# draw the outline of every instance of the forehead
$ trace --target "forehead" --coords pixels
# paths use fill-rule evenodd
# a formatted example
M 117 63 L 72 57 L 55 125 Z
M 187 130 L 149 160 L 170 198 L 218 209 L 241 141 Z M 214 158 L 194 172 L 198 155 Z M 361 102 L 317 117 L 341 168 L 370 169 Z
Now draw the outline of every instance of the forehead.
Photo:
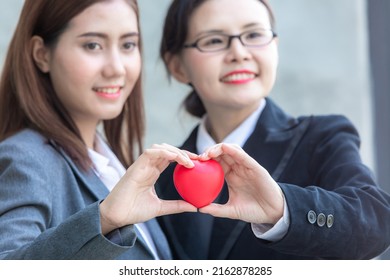
M 72 19 L 69 23 L 69 28 L 76 30 L 91 30 L 95 29 L 111 31 L 120 30 L 118 29 L 126 28 L 130 31 L 138 31 L 138 23 L 137 16 L 134 10 L 126 1 L 122 0 L 115 0 L 113 1 L 104 1 L 96 3 L 90 6 L 83 11 Z
M 208 0 L 196 9 L 190 18 L 189 23 L 189 33 L 196 33 L 209 30 L 235 30 L 239 31 L 249 25 L 257 25 L 264 28 L 271 28 L 270 17 L 267 8 L 258 0 Z

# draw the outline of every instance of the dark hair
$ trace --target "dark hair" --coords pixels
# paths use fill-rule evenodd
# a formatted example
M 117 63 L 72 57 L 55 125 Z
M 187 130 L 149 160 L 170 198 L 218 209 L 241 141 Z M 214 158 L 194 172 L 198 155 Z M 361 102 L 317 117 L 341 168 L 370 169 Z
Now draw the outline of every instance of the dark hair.
M 40 36 L 48 47 L 56 44 L 57 40 L 67 27 L 70 20 L 93 4 L 111 0 L 25 0 L 23 8 L 13 37 L 10 43 L 0 82 L 0 141 L 14 134 L 24 128 L 32 128 L 38 131 L 64 149 L 67 154 L 82 168 L 87 169 L 91 163 L 86 146 L 77 127 L 65 108 L 59 100 L 53 88 L 49 75 L 41 72 L 35 64 L 32 57 L 31 38 L 35 35 Z M 134 87 L 119 116 L 111 120 L 105 120 L 103 124 L 106 137 L 109 144 L 124 166 L 130 165 L 134 160 L 135 147 L 138 146 L 138 153 L 142 152 L 142 141 L 144 130 L 144 110 L 141 83 L 142 77 L 140 76 Z M 133 8 L 137 16 L 137 22 L 139 27 L 139 14 L 137 0 L 127 0 L 128 4 Z M 140 42 L 140 52 L 142 52 L 142 47 Z
M 180 53 L 187 38 L 189 21 L 191 16 L 198 7 L 208 0 L 174 0 L 169 7 L 164 24 L 162 40 L 160 46 L 160 58 L 164 61 L 168 74 L 169 70 L 167 67 L 166 54 L 175 55 Z M 183 102 L 183 105 L 188 113 L 196 117 L 202 117 L 206 112 L 204 106 L 195 89 L 193 89 Z M 275 20 L 273 12 L 267 0 L 259 0 L 266 8 L 269 14 L 271 23 L 271 28 L 275 29 Z

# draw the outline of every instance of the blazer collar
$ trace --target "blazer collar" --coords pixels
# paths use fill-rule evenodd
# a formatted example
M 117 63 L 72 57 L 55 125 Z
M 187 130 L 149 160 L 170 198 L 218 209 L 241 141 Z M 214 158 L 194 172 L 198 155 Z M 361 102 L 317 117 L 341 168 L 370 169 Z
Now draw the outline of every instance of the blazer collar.
M 266 98 L 266 105 L 264 109 L 257 122 L 256 127 L 252 135 L 248 139 L 244 145 L 244 149 L 253 140 L 258 142 L 259 140 L 263 139 L 265 143 L 268 142 L 277 142 L 287 140 L 292 137 L 293 133 L 294 133 L 293 128 L 299 124 L 296 119 L 288 115 L 269 98 Z M 196 138 L 197 140 L 198 127 L 196 127 L 191 133 L 187 140 L 183 144 L 181 148 L 194 152 L 196 152 Z
M 84 171 L 80 169 L 63 149 L 56 144 L 53 140 L 49 140 L 50 144 L 60 153 L 67 162 L 73 171 L 76 177 L 78 177 L 84 185 L 91 193 L 97 200 L 103 199 L 109 194 L 109 190 L 107 188 L 103 183 L 98 177 L 92 169 L 87 170 L 89 171 Z
M 269 98 L 266 98 L 267 102 L 263 112 L 261 114 L 256 127 L 257 132 L 259 132 L 263 135 L 266 135 L 268 138 L 268 135 L 281 134 L 288 131 L 292 128 L 296 126 L 299 122 L 294 118 L 287 114 Z

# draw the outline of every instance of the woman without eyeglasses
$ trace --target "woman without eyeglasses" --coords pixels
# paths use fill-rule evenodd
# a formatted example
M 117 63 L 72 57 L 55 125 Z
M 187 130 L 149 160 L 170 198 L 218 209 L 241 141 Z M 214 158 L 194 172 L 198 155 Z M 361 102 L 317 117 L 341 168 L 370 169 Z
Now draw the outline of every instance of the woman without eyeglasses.
M 172 160 L 189 167 L 193 166 L 187 154 L 169 145 L 155 145 L 142 152 L 142 142 L 144 123 L 141 83 L 141 45 L 137 2 L 133 0 L 26 0 L 3 69 L 0 90 L 0 259 L 170 259 L 171 255 L 164 235 L 155 219 L 156 216 L 197 210 L 185 201 L 162 201 L 155 195 L 154 182 Z M 98 126 L 102 126 L 102 132 L 98 133 Z

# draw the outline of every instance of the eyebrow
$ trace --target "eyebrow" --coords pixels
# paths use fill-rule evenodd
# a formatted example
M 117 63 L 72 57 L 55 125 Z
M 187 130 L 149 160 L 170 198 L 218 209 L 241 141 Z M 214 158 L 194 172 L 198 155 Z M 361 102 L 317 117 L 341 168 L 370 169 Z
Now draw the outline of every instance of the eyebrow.
M 79 38 L 88 37 L 97 37 L 105 39 L 109 38 L 108 37 L 108 35 L 104 33 L 96 32 L 86 32 L 88 33 L 84 33 L 78 36 Z M 125 34 L 120 37 L 121 39 L 129 37 L 132 37 L 139 36 L 139 33 L 137 32 L 130 32 Z
M 210 29 L 212 30 L 208 30 L 200 31 L 200 32 L 196 34 L 195 38 L 198 38 L 208 34 L 221 33 L 225 33 L 225 30 L 221 29 Z M 261 23 L 255 22 L 257 23 L 250 23 L 243 26 L 242 28 L 246 29 L 249 28 L 254 27 L 265 28 L 262 23 Z

